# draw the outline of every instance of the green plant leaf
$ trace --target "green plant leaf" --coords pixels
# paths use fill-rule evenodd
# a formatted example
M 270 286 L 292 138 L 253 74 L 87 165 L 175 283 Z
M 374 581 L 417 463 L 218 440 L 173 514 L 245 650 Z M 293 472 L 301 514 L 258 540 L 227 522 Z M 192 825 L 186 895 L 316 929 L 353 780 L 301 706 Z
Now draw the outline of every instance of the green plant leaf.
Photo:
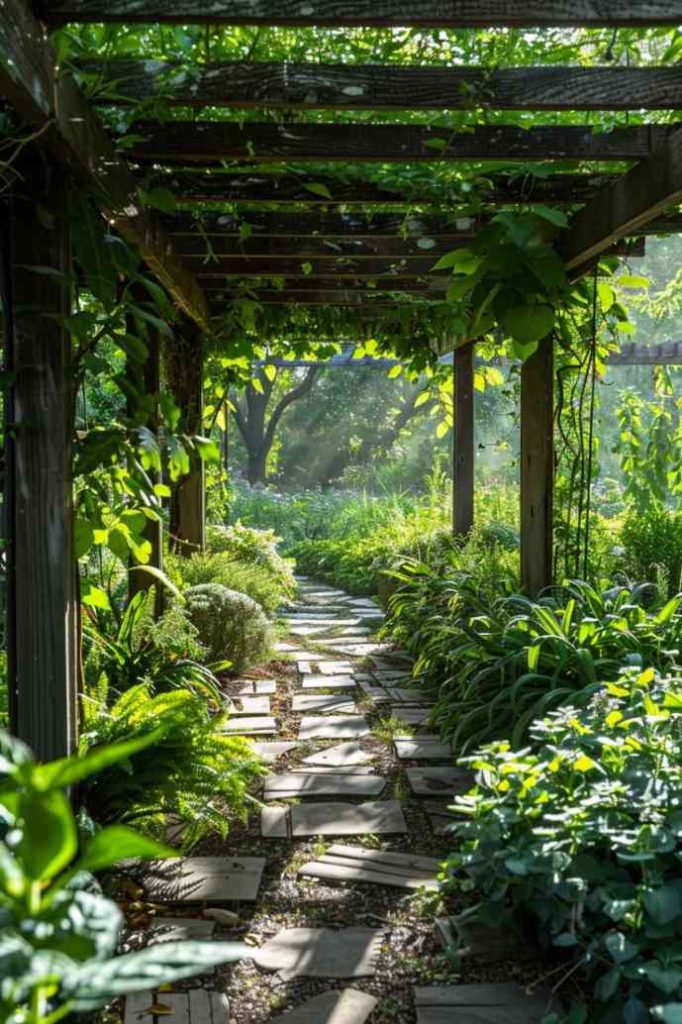
M 93 873 L 109 867 L 125 859 L 165 859 L 179 856 L 178 851 L 123 826 L 113 825 L 101 830 L 90 840 L 76 865 L 76 870 L 88 871 Z
M 70 864 L 77 852 L 78 845 L 75 821 L 68 799 L 60 791 L 43 792 L 31 790 L 19 794 L 17 819 L 21 824 L 21 836 L 16 852 L 27 878 L 34 882 L 50 881 Z
M 529 304 L 512 306 L 505 309 L 500 316 L 500 321 L 503 328 L 514 341 L 524 344 L 538 342 L 546 337 L 554 328 L 556 316 L 554 310 L 551 306 L 542 304 Z
M 141 736 L 93 749 L 82 755 L 62 759 L 33 767 L 33 781 L 37 790 L 44 793 L 65 788 L 103 771 L 112 765 L 128 759 L 137 753 L 159 742 L 165 733 L 165 728 L 157 728 Z

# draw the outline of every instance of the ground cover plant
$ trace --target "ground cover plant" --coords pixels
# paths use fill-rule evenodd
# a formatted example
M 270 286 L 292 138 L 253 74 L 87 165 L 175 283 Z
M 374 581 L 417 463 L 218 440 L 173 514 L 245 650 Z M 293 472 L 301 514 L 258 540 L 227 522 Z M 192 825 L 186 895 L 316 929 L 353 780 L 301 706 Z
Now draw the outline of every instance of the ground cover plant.
M 505 739 L 489 745 L 462 761 L 478 772 L 476 788 L 455 802 L 465 821 L 455 829 L 456 842 L 445 866 L 445 888 L 476 893 L 479 917 L 499 923 L 511 912 L 522 931 L 532 930 L 544 947 L 569 959 L 551 975 L 567 1002 L 576 1003 L 566 1020 L 613 1024 L 658 1021 L 676 1024 L 682 1010 L 682 883 L 678 869 L 682 850 L 682 761 L 679 754 L 682 725 L 682 677 L 662 674 L 632 669 L 599 686 L 585 709 L 567 706 L 532 724 L 530 745 L 519 752 Z M 567 982 L 575 982 L 577 969 L 582 996 Z
M 104 896 L 93 873 L 109 869 L 125 858 L 164 858 L 176 855 L 170 848 L 118 824 L 103 828 L 86 839 L 79 836 L 77 822 L 66 790 L 141 753 L 158 739 L 158 732 L 151 731 L 117 745 L 103 745 L 86 754 L 38 765 L 27 748 L 4 732 L 0 734 L 0 1020 L 5 1024 L 53 1024 L 74 1014 L 92 1013 L 117 997 L 186 978 L 243 955 L 246 948 L 234 942 L 177 942 L 165 943 L 116 957 L 123 917 L 116 903 Z
M 480 575 L 460 571 L 443 576 L 441 569 L 421 563 L 408 563 L 397 576 L 402 586 L 392 600 L 392 617 L 386 629 L 415 656 L 415 674 L 422 676 L 435 697 L 434 720 L 460 753 L 493 738 L 508 737 L 514 747 L 522 743 L 533 720 L 566 703 L 585 704 L 603 681 L 629 664 L 666 670 L 679 663 L 682 622 L 682 597 L 678 596 L 660 606 L 654 585 L 614 586 L 602 591 L 581 581 L 568 582 L 533 600 L 515 592 L 510 577 L 481 582 Z

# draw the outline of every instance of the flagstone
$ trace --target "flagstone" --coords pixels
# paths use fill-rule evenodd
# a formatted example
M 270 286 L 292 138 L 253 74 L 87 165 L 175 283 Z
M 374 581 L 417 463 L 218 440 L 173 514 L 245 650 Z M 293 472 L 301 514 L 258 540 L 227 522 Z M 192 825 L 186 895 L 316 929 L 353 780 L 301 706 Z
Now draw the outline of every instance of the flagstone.
M 482 1024 L 539 1024 L 557 1003 L 548 989 L 535 990 L 530 995 L 519 985 L 511 983 L 481 983 L 467 985 L 414 987 L 414 1000 L 417 1013 L 417 1024 Z
M 425 699 L 425 694 L 419 690 L 411 688 L 391 686 L 387 688 L 391 698 L 397 701 L 407 703 L 432 703 Z
M 333 796 L 349 796 L 364 797 L 380 795 L 385 785 L 385 778 L 369 774 L 329 773 L 286 772 L 278 775 L 271 775 L 265 778 L 265 801 L 272 800 L 310 796 L 316 797 L 328 795 Z
M 377 651 L 388 649 L 386 644 L 378 643 L 361 643 L 351 644 L 345 641 L 341 644 L 326 644 L 341 653 L 350 654 L 356 657 L 365 657 Z
M 302 689 L 348 689 L 355 688 L 356 684 L 354 678 L 350 675 L 340 675 L 336 676 L 317 673 L 311 673 L 303 675 L 302 684 Z
M 310 756 L 303 759 L 303 764 L 316 765 L 327 765 L 333 767 L 366 764 L 372 760 L 371 755 L 364 749 L 360 743 L 351 741 L 338 744 L 321 750 Z
M 254 952 L 254 961 L 261 968 L 278 972 L 282 980 L 291 980 L 297 977 L 342 978 L 373 976 L 376 972 L 376 966 L 385 931 L 363 927 L 350 927 L 337 930 L 322 928 L 292 928 L 284 929 Z
M 301 625 L 303 626 L 291 626 L 289 629 L 289 633 L 294 636 L 307 637 L 311 637 L 321 635 L 329 631 L 326 626 Z
M 229 1002 L 225 993 L 208 991 L 202 987 L 179 992 L 157 992 L 152 991 L 128 995 L 125 1000 L 124 1024 L 154 1024 L 161 1019 L 167 1024 L 227 1024 L 230 1018 Z M 155 1009 L 160 1006 L 164 1007 L 162 1015 Z
M 150 944 L 187 940 L 207 940 L 213 938 L 215 930 L 215 922 L 201 918 L 184 918 L 160 917 L 152 920 L 150 927 Z
M 324 675 L 348 675 L 353 673 L 353 664 L 347 660 L 319 660 L 315 657 L 313 660 L 317 662 L 318 673 Z
M 351 697 L 336 694 L 298 694 L 293 697 L 292 710 L 296 712 L 318 711 L 332 712 L 336 711 L 341 714 L 359 714 L 360 710 Z
M 459 816 L 453 812 L 448 802 L 443 802 L 436 800 L 430 800 L 426 799 L 419 804 L 426 812 L 433 832 L 437 835 L 449 835 L 452 828 L 457 822 Z
M 367 993 L 351 988 L 335 990 L 325 992 L 308 1000 L 304 1003 L 271 1020 L 270 1024 L 364 1024 L 377 1005 L 379 1000 Z
M 406 769 L 406 774 L 412 790 L 417 795 L 431 796 L 436 795 L 455 795 L 467 792 L 474 783 L 474 774 L 469 770 L 452 767 L 432 767 Z
M 255 695 L 273 695 L 276 691 L 276 684 L 275 680 L 264 679 L 266 680 L 240 680 L 240 689 L 233 695 L 237 697 Z
M 256 899 L 266 859 L 262 857 L 231 858 L 227 857 L 188 857 L 169 860 L 147 862 L 141 881 L 147 900 L 153 902 L 186 903 L 240 901 L 252 901 Z
M 400 888 L 415 889 L 423 888 L 434 890 L 438 888 L 437 878 L 440 868 L 439 859 L 343 845 L 335 843 L 321 856 L 299 868 L 298 875 L 341 881 L 360 881 Z
M 319 765 L 302 765 L 298 767 L 293 767 L 289 770 L 298 774 L 302 773 L 317 774 L 375 774 L 375 770 L 372 765 L 360 765 L 340 766 L 336 767 L 332 766 Z
M 368 735 L 370 730 L 365 717 L 358 714 L 347 716 L 310 716 L 302 718 L 299 727 L 299 736 L 300 740 L 321 739 L 345 739 L 358 738 Z
M 429 722 L 431 712 L 431 708 L 415 708 L 402 705 L 391 705 L 389 711 L 390 716 L 397 719 L 404 724 L 409 725 L 423 725 Z
M 255 742 L 253 745 L 254 750 L 262 759 L 268 763 L 274 762 L 276 759 L 294 749 L 299 745 L 298 741 L 275 741 L 273 742 Z
M 289 807 L 263 807 L 261 814 L 261 830 L 265 837 L 300 837 L 314 835 L 344 836 L 348 835 L 359 836 L 367 834 L 395 834 L 408 832 L 400 802 L 393 800 L 355 804 L 327 801 L 315 804 L 302 804 Z
M 446 760 L 451 761 L 454 755 L 450 747 L 441 741 L 439 737 L 434 735 L 424 735 L 416 737 L 394 737 L 394 747 L 399 760 L 422 760 L 435 761 Z
M 239 696 L 234 699 L 230 712 L 231 716 L 254 715 L 269 715 L 271 710 L 269 696 Z
M 361 619 L 359 617 L 347 618 L 325 615 L 284 615 L 285 620 L 289 623 L 301 626 L 306 625 L 335 626 L 353 628 L 360 628 Z
M 477 963 L 487 964 L 505 961 L 527 962 L 540 959 L 541 954 L 539 948 L 520 936 L 508 919 L 501 923 L 491 924 L 478 920 L 472 913 L 463 913 L 456 916 L 435 919 L 436 935 L 445 947 L 456 947 L 459 956 L 474 957 Z
M 277 724 L 274 718 L 263 715 L 262 716 L 246 717 L 235 717 L 230 719 L 223 727 L 223 731 L 232 735 L 272 735 L 278 732 Z

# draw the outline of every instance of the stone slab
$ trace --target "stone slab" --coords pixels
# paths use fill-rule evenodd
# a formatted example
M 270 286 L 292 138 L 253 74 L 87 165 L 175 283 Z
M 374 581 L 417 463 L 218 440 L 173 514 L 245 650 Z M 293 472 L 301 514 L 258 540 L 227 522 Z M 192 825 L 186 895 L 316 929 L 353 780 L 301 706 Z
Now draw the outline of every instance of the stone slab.
M 376 974 L 376 965 L 384 935 L 382 930 L 359 927 L 351 927 L 338 930 L 323 928 L 294 928 L 284 929 L 254 952 L 254 961 L 261 969 L 276 971 L 283 980 L 291 980 L 297 977 L 338 978 L 368 977 Z
M 350 639 L 348 640 L 361 639 L 370 636 L 372 632 L 369 628 L 358 625 L 345 625 L 339 629 L 338 634 L 340 637 Z M 341 622 L 337 625 L 341 626 Z
M 160 1020 L 167 1024 L 228 1024 L 230 1017 L 229 1001 L 224 993 L 210 991 L 201 988 L 180 992 L 145 992 L 128 995 L 125 999 L 124 1024 L 154 1024 Z M 162 1013 L 158 1010 L 154 1015 L 153 1008 L 163 1007 Z
M 457 821 L 457 816 L 452 811 L 447 802 L 441 802 L 437 800 L 432 800 L 424 799 L 421 805 L 426 812 L 433 830 L 436 835 L 449 835 L 452 827 Z
M 293 697 L 292 708 L 293 712 L 335 712 L 342 715 L 351 714 L 359 714 L 360 710 L 351 697 L 330 694 L 326 695 L 300 694 Z
M 289 633 L 293 636 L 306 638 L 319 636 L 328 632 L 329 627 L 322 625 L 303 625 L 299 626 L 295 625 L 290 625 L 288 628 Z
M 357 765 L 332 767 L 328 766 L 304 765 L 297 767 L 290 768 L 291 772 L 307 774 L 354 774 L 367 775 L 376 774 L 372 765 Z
M 235 692 L 234 696 L 238 697 L 255 695 L 273 695 L 276 691 L 276 684 L 275 680 L 269 680 L 239 680 L 240 688 Z
M 390 649 L 387 644 L 377 643 L 364 643 L 366 642 L 350 643 L 345 641 L 339 644 L 335 643 L 325 645 L 333 648 L 340 653 L 348 654 L 360 658 L 365 657 L 377 652 Z
M 151 920 L 149 945 L 167 942 L 190 940 L 209 940 L 213 938 L 215 930 L 215 922 L 201 918 L 185 918 L 159 917 Z
M 165 861 L 151 861 L 146 865 L 141 881 L 147 901 L 158 903 L 188 904 L 202 902 L 220 903 L 234 901 L 255 901 L 265 865 L 265 857 L 232 858 L 228 857 L 190 857 Z
M 286 838 L 290 837 L 290 830 L 289 809 L 285 807 L 280 807 L 276 806 L 268 807 L 264 806 L 261 810 L 261 836 L 268 838 Z
M 298 613 L 284 616 L 285 621 L 292 625 L 300 626 L 313 625 L 336 627 L 359 628 L 362 620 L 358 617 L 348 617 L 328 615 L 327 614 L 319 615 Z
M 265 780 L 265 800 L 275 800 L 296 797 L 312 796 L 317 797 L 326 795 L 359 797 L 378 796 L 385 786 L 385 778 L 368 774 L 330 772 L 318 773 L 288 772 L 277 775 L 267 776 Z
M 391 716 L 406 725 L 413 725 L 417 726 L 427 724 L 430 718 L 431 708 L 416 708 L 399 705 L 392 705 L 389 710 Z
M 386 800 L 356 805 L 330 801 L 317 804 L 302 804 L 291 807 L 291 832 L 294 837 L 310 835 L 329 835 L 333 836 L 354 835 L 363 835 L 368 833 L 389 834 L 407 832 L 407 827 L 400 803 L 394 800 Z
M 411 704 L 415 703 L 420 704 L 430 703 L 426 698 L 424 693 L 414 688 L 405 687 L 389 686 L 388 691 L 392 699 L 399 702 Z
M 398 888 L 435 890 L 439 887 L 437 878 L 441 863 L 437 859 L 363 848 L 334 844 L 321 856 L 301 867 L 298 872 L 301 876 L 351 882 L 358 881 Z
M 558 1007 L 549 990 L 541 990 L 529 996 L 521 986 L 510 983 L 482 983 L 470 985 L 414 987 L 414 997 L 417 1014 L 417 1024 L 540 1024 L 544 1016 Z
M 296 748 L 299 745 L 297 741 L 291 741 L 287 742 L 281 741 L 275 741 L 273 742 L 257 742 L 253 744 L 254 749 L 265 762 L 271 763 L 281 756 Z
M 335 767 L 366 764 L 372 761 L 371 755 L 364 749 L 360 743 L 351 741 L 342 743 L 323 749 L 308 757 L 304 758 L 302 763 L 308 765 L 318 765 Z
M 454 755 L 448 744 L 444 743 L 435 735 L 424 735 L 415 737 L 395 737 L 394 746 L 397 757 L 401 760 L 451 761 Z
M 473 773 L 465 769 L 450 767 L 439 767 L 434 766 L 422 768 L 406 768 L 406 774 L 412 791 L 419 796 L 453 796 L 467 792 L 475 782 Z
M 231 716 L 244 716 L 269 715 L 271 710 L 269 696 L 239 696 L 234 699 L 233 706 L 230 711 Z
M 310 716 L 302 718 L 299 729 L 299 736 L 300 740 L 323 739 L 356 739 L 368 735 L 370 730 L 365 718 L 358 714 L 346 716 Z
M 232 735 L 248 736 L 253 735 L 275 735 L 278 731 L 277 724 L 274 718 L 267 716 L 260 716 L 248 717 L 237 716 L 229 720 L 223 727 L 223 731 Z
M 325 675 L 316 673 L 305 674 L 302 678 L 302 687 L 304 690 L 313 689 L 353 689 L 356 685 L 354 678 L 350 675 Z
M 388 690 L 381 686 L 377 686 L 364 679 L 359 679 L 358 684 L 367 697 L 374 703 L 381 704 L 386 703 L 390 703 L 391 699 Z
M 378 1000 L 367 993 L 351 988 L 325 992 L 310 999 L 286 1013 L 271 1020 L 270 1024 L 364 1024 L 377 1005 Z
M 316 657 L 318 672 L 323 675 L 346 675 L 353 674 L 353 666 L 351 662 L 346 660 L 330 660 L 326 659 L 318 660 Z

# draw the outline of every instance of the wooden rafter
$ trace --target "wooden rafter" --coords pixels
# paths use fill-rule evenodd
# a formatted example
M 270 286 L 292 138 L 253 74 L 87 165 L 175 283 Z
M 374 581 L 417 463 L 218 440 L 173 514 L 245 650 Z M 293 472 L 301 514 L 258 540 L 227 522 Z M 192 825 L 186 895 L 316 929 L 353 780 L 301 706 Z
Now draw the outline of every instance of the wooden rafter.
M 123 237 L 137 246 L 148 267 L 186 315 L 202 326 L 207 325 L 207 306 L 198 284 L 176 254 L 165 233 L 160 219 L 145 210 L 134 178 L 117 153 L 94 112 L 71 77 L 58 72 L 55 56 L 45 37 L 45 32 L 21 0 L 4 0 L 0 22 L 0 95 L 34 131 L 58 163 L 88 189 L 102 212 Z
M 226 160 L 281 162 L 297 161 L 402 162 L 529 160 L 584 161 L 621 161 L 646 159 L 678 129 L 680 125 L 646 125 L 618 128 L 606 133 L 597 133 L 589 126 L 577 125 L 532 127 L 528 129 L 507 125 L 478 126 L 464 132 L 426 126 L 354 123 L 254 123 L 173 121 L 161 125 L 155 122 L 140 122 L 131 127 L 132 135 L 141 138 L 127 150 L 133 160 L 173 165 L 194 164 L 217 164 Z
M 526 0 L 522 3 L 511 3 L 507 0 L 346 0 L 227 0 L 177 0 L 172 5 L 156 0 L 41 0 L 36 9 L 49 24 L 60 24 L 71 21 L 90 22 L 114 22 L 209 23 L 214 24 L 346 27 L 353 26 L 387 27 L 400 26 L 451 28 L 571 26 L 580 27 L 640 27 L 678 24 L 682 19 L 682 6 L 678 0 L 573 0 Z
M 396 65 L 344 65 L 211 62 L 191 68 L 178 62 L 125 59 L 105 61 L 84 59 L 76 64 L 78 70 L 94 77 L 98 84 L 97 101 L 109 104 L 138 103 L 161 95 L 165 104 L 187 107 L 221 106 L 239 108 L 418 110 L 470 109 L 480 107 L 501 110 L 662 110 L 682 107 L 682 67 L 562 67 L 554 66 L 497 70 L 467 67 L 408 67 Z
M 675 204 L 682 202 L 682 131 L 678 131 L 649 158 L 639 163 L 609 186 L 595 195 L 573 218 L 569 230 L 560 244 L 560 250 L 568 270 L 578 275 L 619 239 L 640 229 Z
M 274 260 L 295 257 L 302 259 L 333 260 L 337 261 L 344 256 L 357 261 L 377 257 L 403 259 L 431 257 L 433 261 L 448 251 L 465 246 L 471 242 L 474 235 L 466 234 L 402 240 L 398 235 L 374 238 L 338 237 L 334 239 L 326 237 L 268 237 L 258 236 L 245 239 L 229 236 L 213 236 L 208 240 L 200 235 L 178 235 L 176 246 L 183 257 L 201 257 L 209 266 L 215 258 L 232 257 L 270 257 Z
M 432 274 L 430 278 L 422 277 L 379 278 L 375 280 L 360 277 L 340 278 L 332 276 L 266 278 L 249 281 L 249 296 L 286 292 L 309 293 L 356 290 L 372 293 L 401 292 L 437 297 L 443 295 L 449 282 L 446 278 Z M 214 292 L 230 293 L 230 286 L 235 285 L 234 281 L 225 282 L 218 278 L 206 278 L 198 277 L 208 297 Z

